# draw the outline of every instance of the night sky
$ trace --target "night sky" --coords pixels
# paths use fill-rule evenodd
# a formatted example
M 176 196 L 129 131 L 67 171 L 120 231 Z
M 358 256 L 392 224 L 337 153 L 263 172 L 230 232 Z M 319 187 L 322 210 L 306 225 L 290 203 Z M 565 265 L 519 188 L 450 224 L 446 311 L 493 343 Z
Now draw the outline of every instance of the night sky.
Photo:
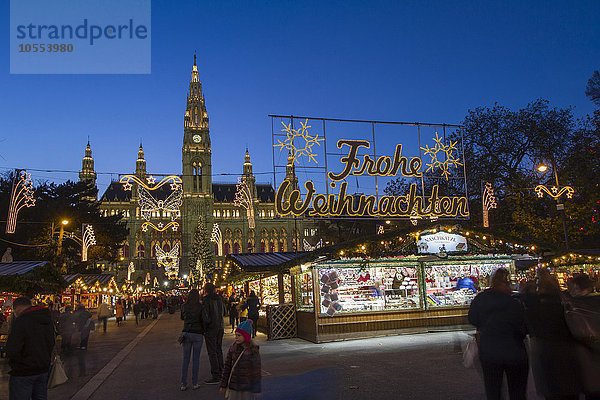
M 497 103 L 517 109 L 538 98 L 546 98 L 556 107 L 572 106 L 577 117 L 593 112 L 593 104 L 584 96 L 585 86 L 593 71 L 600 68 L 600 1 L 395 1 L 391 2 L 339 1 L 202 2 L 198 1 L 152 1 L 152 73 L 148 75 L 10 75 L 8 48 L 9 1 L 0 3 L 0 66 L 0 172 L 15 168 L 79 171 L 88 134 L 91 141 L 101 193 L 117 174 L 134 172 L 138 144 L 142 139 L 150 173 L 180 173 L 185 102 L 193 55 L 197 51 L 199 68 L 209 115 L 212 141 L 214 181 L 235 181 L 235 176 L 219 175 L 241 173 L 244 149 L 249 146 L 259 183 L 271 180 L 271 113 L 344 118 L 461 123 L 468 109 Z M 33 178 L 54 180 L 77 179 L 76 173 L 33 172 Z

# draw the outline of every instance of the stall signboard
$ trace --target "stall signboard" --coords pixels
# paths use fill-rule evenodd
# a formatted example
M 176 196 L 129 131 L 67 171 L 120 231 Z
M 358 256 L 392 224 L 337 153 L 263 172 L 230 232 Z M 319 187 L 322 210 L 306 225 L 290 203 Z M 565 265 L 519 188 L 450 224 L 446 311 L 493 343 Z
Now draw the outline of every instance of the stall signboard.
M 442 232 L 435 232 L 437 233 L 421 235 L 417 242 L 418 254 L 439 254 L 448 253 L 467 252 L 468 248 L 466 237 L 457 234 Z
M 287 153 L 286 165 L 279 165 L 274 161 L 274 175 L 285 173 L 277 188 L 275 199 L 276 213 L 281 216 L 308 217 L 361 217 L 411 219 L 470 218 L 466 190 L 466 172 L 462 146 L 462 134 L 459 126 L 454 126 L 455 131 L 446 133 L 447 125 L 426 124 L 429 131 L 417 123 L 412 124 L 344 120 L 353 127 L 337 131 L 329 149 L 326 142 L 334 127 L 326 128 L 330 124 L 339 123 L 339 120 L 318 119 L 320 124 L 315 124 L 308 118 L 301 120 L 297 130 L 294 126 L 294 117 L 287 117 L 287 121 L 281 121 L 283 133 L 273 133 L 274 146 Z M 415 134 L 404 136 L 393 131 L 410 126 Z M 393 191 L 384 190 L 393 180 L 401 182 Z M 407 137 L 407 143 L 397 143 L 397 137 Z M 376 139 L 378 130 L 386 132 L 381 139 Z M 298 176 L 304 177 L 301 185 L 298 181 Z M 272 118 L 286 119 L 279 115 Z

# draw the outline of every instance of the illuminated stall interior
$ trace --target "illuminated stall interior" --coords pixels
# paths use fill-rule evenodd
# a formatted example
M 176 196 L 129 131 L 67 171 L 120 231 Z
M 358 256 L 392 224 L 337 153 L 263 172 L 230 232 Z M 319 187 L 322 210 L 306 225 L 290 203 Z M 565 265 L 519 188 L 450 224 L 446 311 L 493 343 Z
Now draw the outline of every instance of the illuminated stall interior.
M 63 304 L 75 307 L 79 304 L 83 304 L 87 309 L 95 309 L 103 302 L 113 305 L 116 299 L 121 294 L 113 274 L 73 274 L 71 275 L 65 275 L 64 278 L 68 285 L 62 295 L 62 300 Z
M 516 258 L 533 258 L 526 254 L 532 247 L 494 240 L 472 232 L 458 232 L 450 228 L 445 231 L 438 229 L 404 235 L 389 235 L 375 236 L 369 241 L 355 241 L 348 245 L 324 248 L 296 259 L 289 263 L 294 289 L 294 300 L 297 312 L 297 331 L 299 337 L 315 342 L 319 342 L 406 332 L 422 332 L 434 329 L 466 329 L 468 307 L 476 294 L 488 287 L 494 271 L 502 267 L 514 272 Z

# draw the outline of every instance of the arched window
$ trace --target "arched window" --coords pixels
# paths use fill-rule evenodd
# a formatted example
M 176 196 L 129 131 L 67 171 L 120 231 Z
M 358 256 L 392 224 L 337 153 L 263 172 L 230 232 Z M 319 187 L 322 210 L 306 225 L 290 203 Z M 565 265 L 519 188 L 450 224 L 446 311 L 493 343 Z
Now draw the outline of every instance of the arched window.
M 236 241 L 233 245 L 233 254 L 237 254 L 240 253 L 240 244 L 237 242 Z
M 193 189 L 196 191 L 202 190 L 202 166 L 200 162 L 193 161 L 192 168 Z
M 247 252 L 249 253 L 253 253 L 254 251 L 254 244 L 253 240 L 248 240 L 247 245 Z
M 229 254 L 230 254 L 231 246 L 229 242 L 225 242 L 223 246 L 223 255 L 225 256 Z
M 140 243 L 137 247 L 137 257 L 140 258 L 145 258 L 145 247 L 143 243 Z
M 129 244 L 127 243 L 125 243 L 122 248 L 122 254 L 124 258 L 129 258 Z
M 266 251 L 266 244 L 264 239 L 261 239 L 260 251 L 261 253 L 265 253 Z
M 275 252 L 276 250 L 275 245 L 275 241 L 273 240 L 272 239 L 269 243 L 269 252 Z
M 218 243 L 214 243 L 214 254 L 218 256 L 219 256 L 219 247 Z

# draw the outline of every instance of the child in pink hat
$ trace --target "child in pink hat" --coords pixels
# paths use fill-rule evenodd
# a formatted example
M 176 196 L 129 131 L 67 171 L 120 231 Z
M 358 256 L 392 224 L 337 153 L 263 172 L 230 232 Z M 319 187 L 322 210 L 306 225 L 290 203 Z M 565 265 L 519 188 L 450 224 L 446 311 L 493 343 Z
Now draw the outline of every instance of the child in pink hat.
M 252 339 L 253 326 L 252 325 L 252 320 L 245 320 L 239 324 L 235 332 L 235 340 L 229 349 L 224 365 L 220 386 L 220 391 L 225 394 L 225 398 L 229 400 L 254 400 L 260 398 L 261 390 L 261 360 L 259 351 L 259 347 Z

